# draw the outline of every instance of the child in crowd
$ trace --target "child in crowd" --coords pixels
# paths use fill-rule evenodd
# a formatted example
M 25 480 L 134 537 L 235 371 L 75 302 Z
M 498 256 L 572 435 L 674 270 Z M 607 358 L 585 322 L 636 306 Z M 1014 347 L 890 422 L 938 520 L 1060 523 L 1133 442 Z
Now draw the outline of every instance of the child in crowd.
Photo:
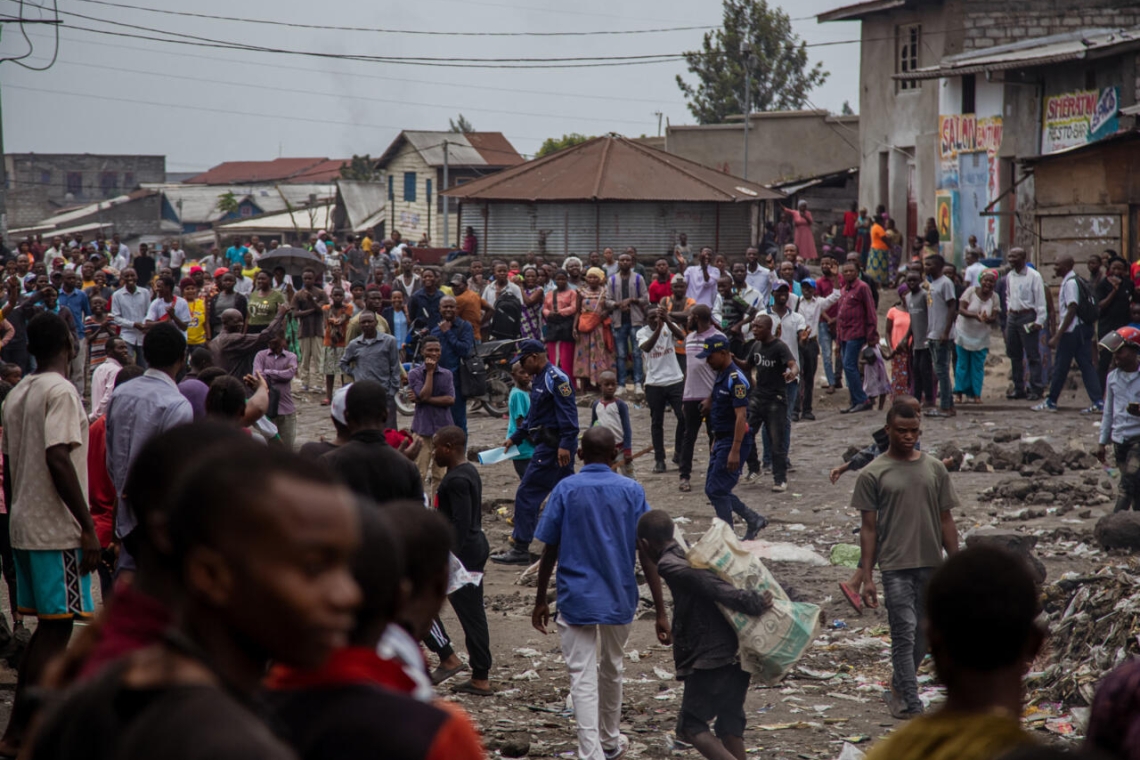
M 448 518 L 454 531 L 453 552 L 468 572 L 483 574 L 489 554 L 489 544 L 481 526 L 482 508 L 482 484 L 477 468 L 467 460 L 466 451 L 467 435 L 458 426 L 447 426 L 435 433 L 434 459 L 437 465 L 447 470 L 438 487 L 435 506 Z M 492 663 L 490 639 L 484 602 L 484 587 L 481 579 L 477 584 L 461 586 L 447 597 L 463 629 L 472 671 L 471 679 L 455 687 L 454 692 L 480 696 L 493 695 L 490 687 L 489 674 Z
M 509 406 L 507 435 L 508 439 L 522 426 L 529 412 L 530 406 L 531 376 L 523 370 L 520 362 L 515 362 L 511 368 L 511 374 L 515 385 L 510 392 L 508 402 Z M 520 453 L 512 462 L 517 475 L 521 479 L 533 456 L 534 446 L 529 440 L 525 440 L 517 446 Z
M 744 705 L 751 676 L 741 668 L 738 654 L 739 642 L 735 631 L 717 605 L 745 615 L 758 616 L 773 606 L 771 594 L 740 590 L 720 578 L 712 570 L 692 568 L 674 537 L 674 525 L 669 515 L 661 510 L 650 510 L 639 519 L 637 530 L 638 545 L 643 557 L 655 564 L 657 572 L 669 587 L 674 603 L 672 626 L 673 648 L 676 676 L 685 684 L 677 727 L 677 738 L 694 746 L 703 757 L 720 759 L 729 756 L 738 760 L 746 760 L 743 735 L 746 724 Z M 715 737 L 708 724 L 715 719 Z
M 872 402 L 878 396 L 878 410 L 884 409 L 886 399 L 891 392 L 891 384 L 887 372 L 883 356 L 879 345 L 868 345 L 863 348 L 859 360 L 859 366 L 863 376 L 863 391 Z
M 607 428 L 613 433 L 615 438 L 622 440 L 621 453 L 616 455 L 613 463 L 616 471 L 630 478 L 634 478 L 634 470 L 632 452 L 632 431 L 628 406 L 625 401 L 616 397 L 618 385 L 616 375 L 613 371 L 606 370 L 599 375 L 599 383 L 602 396 L 592 405 L 591 426 L 601 425 Z
M 352 304 L 346 303 L 344 290 L 339 286 L 333 286 L 331 293 L 331 303 L 325 304 L 321 307 L 324 312 L 325 320 L 323 343 L 323 371 L 326 382 L 326 394 L 320 405 L 328 406 L 331 402 L 335 380 L 335 376 L 339 369 L 340 360 L 344 354 L 347 343 L 347 324 L 352 316 L 354 308 Z M 342 386 L 345 380 L 342 374 Z

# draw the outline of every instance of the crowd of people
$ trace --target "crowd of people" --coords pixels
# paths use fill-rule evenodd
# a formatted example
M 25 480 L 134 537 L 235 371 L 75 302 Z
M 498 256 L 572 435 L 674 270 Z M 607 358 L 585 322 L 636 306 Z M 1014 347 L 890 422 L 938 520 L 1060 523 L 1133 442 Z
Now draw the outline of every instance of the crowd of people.
M 981 265 L 975 250 L 961 275 L 934 250 L 922 250 L 889 284 L 875 274 L 874 247 L 849 253 L 831 244 L 801 260 L 800 226 L 811 214 L 803 206 L 786 213 L 795 235 L 775 257 L 752 246 L 736 261 L 680 237 L 672 253 L 645 269 L 633 247 L 550 262 L 530 253 L 521 261 L 471 258 L 466 272 L 420 265 L 399 238 L 316 236 L 313 264 L 296 272 L 272 265 L 274 245 L 246 239 L 191 260 L 175 242 L 131 253 L 118 239 L 25 241 L 8 261 L 0 337 L 0 410 L 4 505 L 0 567 L 9 586 L 12 625 L 0 615 L 0 653 L 21 663 L 12 715 L 0 742 L 0 756 L 197 756 L 477 758 L 485 754 L 472 720 L 436 690 L 469 669 L 454 694 L 494 695 L 492 641 L 481 579 L 489 564 L 538 565 L 533 628 L 558 633 L 569 681 L 581 759 L 616 760 L 629 746 L 621 727 L 623 651 L 639 605 L 637 565 L 647 580 L 657 640 L 670 644 L 684 692 L 675 738 L 710 758 L 744 758 L 745 700 L 751 678 L 740 666 L 735 632 L 716 606 L 755 617 L 773 606 L 772 597 L 740 589 L 687 563 L 668 514 L 649 505 L 635 459 L 652 453 L 654 476 L 676 467 L 679 491 L 688 493 L 702 427 L 710 444 L 704 490 L 712 514 L 755 539 L 768 523 L 735 489 L 770 472 L 774 493 L 787 491 L 794 426 L 816 419 L 815 395 L 848 388 L 847 415 L 882 409 L 887 420 L 869 448 L 831 474 L 858 471 L 850 506 L 860 513 L 861 565 L 841 588 L 856 610 L 879 605 L 878 569 L 891 633 L 893 678 L 883 697 L 892 716 L 906 720 L 922 714 L 916 671 L 929 650 L 950 696 L 946 708 L 911 723 L 873 751 L 873 757 L 945 756 L 983 758 L 1029 741 L 1017 724 L 1024 669 L 1042 645 L 1036 593 L 1021 561 L 995 549 L 960 549 L 952 511 L 960 505 L 945 462 L 921 450 L 922 420 L 954 416 L 956 404 L 981 402 L 990 339 L 1001 329 L 1012 366 L 1008 398 L 1036 400 L 1035 410 L 1053 411 L 1074 359 L 1101 424 L 1099 457 L 1112 452 L 1124 472 L 1117 509 L 1135 508 L 1140 495 L 1140 330 L 1131 305 L 1136 274 L 1116 254 L 1089 262 L 1089 279 L 1077 277 L 1071 257 L 1058 258 L 1056 301 L 1021 249 L 1011 250 L 1004 273 Z M 518 477 L 510 544 L 493 550 L 482 527 L 482 480 L 467 451 L 498 442 L 468 440 L 469 362 L 480 343 L 513 341 L 509 411 L 501 431 Z M 297 413 L 310 396 L 328 408 L 334 439 L 298 442 Z M 1093 711 L 1098 747 L 1124 746 L 1128 740 Z M 650 441 L 639 440 L 629 411 L 634 398 L 650 408 Z M 465 664 L 439 615 L 447 603 L 464 631 Z M 401 427 L 395 402 L 404 393 L 413 406 L 410 426 Z M 1007 580 L 979 601 L 976 588 L 997 575 Z M 881 318 L 879 298 L 893 286 L 898 300 Z M 551 613 L 547 588 L 557 569 L 557 617 Z M 588 423 L 580 422 L 578 397 L 590 393 Z M 1054 348 L 1048 396 L 1045 355 Z M 29 638 L 22 618 L 38 618 Z

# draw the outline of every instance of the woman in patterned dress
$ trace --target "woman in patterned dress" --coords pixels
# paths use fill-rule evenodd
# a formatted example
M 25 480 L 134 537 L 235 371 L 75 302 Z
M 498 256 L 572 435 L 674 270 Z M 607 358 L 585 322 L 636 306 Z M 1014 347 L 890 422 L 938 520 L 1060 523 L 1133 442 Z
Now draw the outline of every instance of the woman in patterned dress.
M 603 284 L 605 279 L 604 271 L 594 266 L 586 273 L 586 286 L 579 290 L 579 310 L 575 334 L 574 376 L 580 379 L 582 392 L 586 392 L 593 386 L 598 386 L 601 372 L 613 370 L 615 366 L 613 340 L 608 321 L 609 308 Z

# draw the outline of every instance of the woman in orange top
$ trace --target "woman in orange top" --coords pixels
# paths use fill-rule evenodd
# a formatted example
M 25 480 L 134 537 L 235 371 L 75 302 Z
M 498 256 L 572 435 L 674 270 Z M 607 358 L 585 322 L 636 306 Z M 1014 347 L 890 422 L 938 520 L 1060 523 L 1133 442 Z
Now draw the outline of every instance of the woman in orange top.
M 871 245 L 867 258 L 867 274 L 877 282 L 880 287 L 886 287 L 889 282 L 889 246 L 885 237 L 886 231 L 880 218 L 876 216 L 873 220 L 870 230 Z
M 899 302 L 888 310 L 886 327 L 892 353 L 891 362 L 891 396 L 892 402 L 900 396 L 912 395 L 910 371 L 911 361 L 911 348 L 907 341 L 910 327 L 910 316 L 904 300 L 909 287 L 904 283 L 898 287 Z

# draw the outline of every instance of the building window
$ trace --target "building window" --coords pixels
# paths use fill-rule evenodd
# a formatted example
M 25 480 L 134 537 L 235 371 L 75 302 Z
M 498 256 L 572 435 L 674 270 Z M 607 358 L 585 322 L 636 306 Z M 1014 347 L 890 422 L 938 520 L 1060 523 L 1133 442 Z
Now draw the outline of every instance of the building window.
M 388 186 L 388 197 L 389 201 L 394 200 L 394 175 L 389 174 L 387 178 Z
M 51 170 L 41 170 L 40 175 L 40 185 L 46 187 L 51 184 Z
M 240 216 L 244 218 L 248 218 L 253 216 L 253 208 L 248 204 L 242 204 L 239 208 L 239 212 Z
M 135 174 L 132 172 L 125 172 L 124 175 L 123 184 L 124 190 L 130 191 L 134 189 L 136 184 L 135 179 Z
M 962 89 L 961 108 L 960 114 L 971 114 L 976 113 L 976 75 L 968 75 L 961 78 Z
M 898 26 L 897 35 L 897 73 L 907 73 L 919 69 L 919 50 L 921 43 L 921 25 Z M 902 91 L 920 88 L 921 80 L 898 80 L 898 89 Z
M 118 176 L 117 172 L 102 172 L 100 176 L 100 186 L 103 197 L 111 197 L 117 194 L 118 188 Z
M 66 193 L 75 196 L 82 196 L 82 172 L 68 172 L 66 179 Z
M 416 172 L 404 172 L 403 177 L 404 182 L 403 195 L 404 202 L 415 202 L 416 198 Z

